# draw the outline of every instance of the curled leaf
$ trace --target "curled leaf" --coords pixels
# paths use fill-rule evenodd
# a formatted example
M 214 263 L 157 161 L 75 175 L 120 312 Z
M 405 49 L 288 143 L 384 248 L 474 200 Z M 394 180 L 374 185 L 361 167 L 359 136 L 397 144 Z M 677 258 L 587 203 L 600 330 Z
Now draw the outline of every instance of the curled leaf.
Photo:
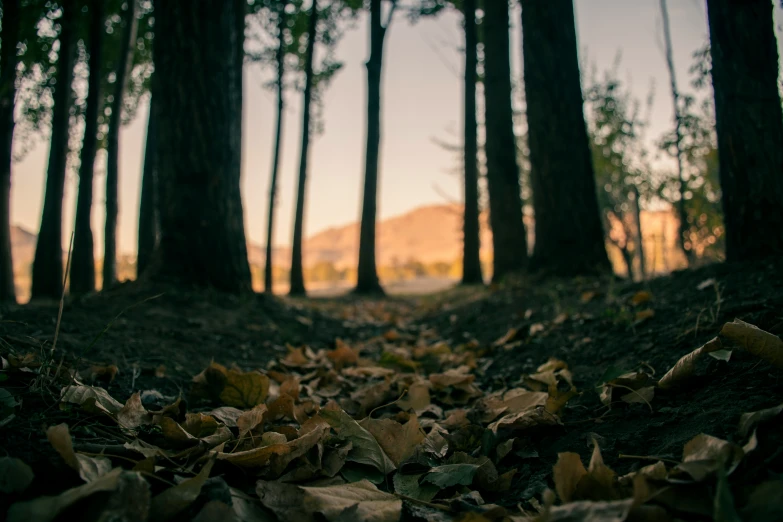
M 749 323 L 736 319 L 732 322 L 726 323 L 721 330 L 720 336 L 740 346 L 752 354 L 765 360 L 771 364 L 779 368 L 783 368 L 783 342 L 780 338 Z
M 658 382 L 658 386 L 663 389 L 667 389 L 675 387 L 684 383 L 694 374 L 697 361 L 706 354 L 717 351 L 722 349 L 721 341 L 716 337 L 707 343 L 681 358 Z

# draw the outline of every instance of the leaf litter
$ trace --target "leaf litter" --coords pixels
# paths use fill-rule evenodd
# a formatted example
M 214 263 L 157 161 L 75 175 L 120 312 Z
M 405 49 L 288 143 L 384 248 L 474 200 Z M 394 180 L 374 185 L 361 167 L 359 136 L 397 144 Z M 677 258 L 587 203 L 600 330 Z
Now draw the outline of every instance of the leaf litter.
M 55 382 L 60 383 L 59 410 L 82 409 L 102 431 L 117 437 L 87 451 L 74 442 L 67 422 L 45 428 L 46 439 L 83 483 L 56 495 L 18 501 L 8 510 L 8 520 L 51 520 L 78 505 L 109 514 L 133 507 L 140 520 L 214 519 L 231 517 L 237 520 L 397 520 L 410 516 L 435 520 L 580 521 L 675 520 L 695 515 L 716 520 L 760 520 L 781 497 L 780 478 L 738 486 L 735 481 L 761 458 L 759 447 L 778 421 L 783 405 L 742 415 L 728 440 L 702 432 L 683 444 L 681 456 L 636 456 L 646 465 L 622 476 L 605 463 L 600 437 L 590 438 L 591 455 L 586 465 L 575 451 L 559 452 L 545 479 L 545 485 L 513 505 L 498 501 L 530 459 L 538 460 L 543 440 L 557 438 L 568 429 L 571 399 L 594 392 L 609 412 L 638 407 L 654 409 L 659 395 L 699 385 L 699 366 L 707 355 L 719 353 L 721 363 L 733 364 L 726 353 L 741 350 L 778 368 L 783 360 L 780 338 L 738 319 L 722 326 L 716 338 L 683 357 L 659 378 L 648 364 L 630 371 L 608 368 L 596 389 L 579 389 L 566 360 L 550 357 L 502 388 L 486 388 L 480 378 L 483 361 L 519 338 L 515 328 L 489 346 L 474 342 L 452 344 L 396 328 L 361 343 L 337 340 L 331 350 L 289 346 L 285 354 L 265 367 L 248 371 L 211 362 L 179 397 L 168 397 L 149 389 L 118 400 L 96 382 L 110 383 L 121 369 L 83 374 L 65 369 Z M 33 479 L 31 469 L 20 459 L 0 458 L 0 483 L 4 493 L 24 491 Z M 15 370 L 41 371 L 34 358 L 15 358 Z M 649 305 L 653 295 L 639 292 L 630 299 L 634 306 Z M 560 313 L 549 326 L 554 329 L 572 319 Z M 141 398 L 155 396 L 155 404 Z

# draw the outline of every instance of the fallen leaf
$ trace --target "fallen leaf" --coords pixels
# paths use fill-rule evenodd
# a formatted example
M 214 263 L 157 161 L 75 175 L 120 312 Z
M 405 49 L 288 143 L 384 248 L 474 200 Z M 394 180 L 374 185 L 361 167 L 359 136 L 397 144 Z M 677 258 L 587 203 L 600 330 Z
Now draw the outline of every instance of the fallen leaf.
M 267 406 L 262 404 L 256 406 L 250 410 L 242 413 L 236 420 L 236 424 L 239 429 L 239 435 L 240 439 L 244 438 L 247 434 L 253 430 L 263 422 L 264 415 L 267 411 Z
M 641 290 L 636 292 L 630 299 L 631 303 L 635 306 L 648 302 L 652 300 L 652 294 L 648 291 Z
M 404 425 L 390 419 L 376 419 L 366 418 L 358 424 L 364 428 L 374 437 L 382 449 L 394 464 L 398 466 L 407 458 L 412 455 L 416 447 L 424 440 L 425 436 L 415 415 L 411 415 L 409 419 Z
M 675 364 L 658 382 L 658 387 L 665 389 L 669 389 L 682 384 L 695 373 L 696 363 L 703 355 L 722 349 L 721 341 L 716 337 L 702 346 L 679 359 Z
M 162 417 L 159 424 L 164 437 L 167 441 L 179 446 L 191 446 L 197 444 L 198 439 L 189 433 L 178 423 L 170 417 Z
M 504 345 L 510 342 L 516 338 L 518 331 L 516 328 L 510 328 L 504 335 L 493 342 L 493 346 L 499 347 Z
M 742 508 L 741 512 L 743 520 L 754 521 L 775 520 L 783 510 L 783 480 L 769 480 L 754 487 L 748 498 L 746 505 Z
M 375 438 L 344 411 L 325 408 L 321 410 L 320 414 L 338 434 L 339 437 L 352 443 L 352 449 L 348 455 L 347 460 L 371 466 L 385 475 L 396 469 L 396 467 L 383 450 Z
M 649 404 L 653 400 L 655 387 L 654 386 L 650 386 L 635 390 L 622 396 L 621 395 L 621 400 L 627 403 L 640 403 Z
M 44 496 L 28 501 L 15 503 L 8 509 L 6 522 L 49 522 L 53 520 L 63 511 L 75 503 L 95 493 L 115 490 L 118 486 L 121 473 L 126 473 L 120 468 L 116 468 L 96 480 L 68 490 L 57 496 Z
M 30 485 L 34 478 L 33 470 L 20 459 L 9 457 L 0 457 L 0 493 L 9 494 L 15 494 L 23 492 Z
M 570 452 L 558 453 L 558 459 L 553 468 L 553 478 L 555 485 L 556 492 L 563 503 L 570 503 L 577 489 L 577 486 L 582 478 L 587 475 L 587 471 L 584 467 L 579 454 Z
M 118 367 L 113 364 L 108 366 L 96 365 L 91 366 L 91 378 L 104 380 L 111 382 L 114 380 L 119 371 Z
M 237 422 L 239 418 L 243 413 L 240 409 L 228 406 L 224 406 L 214 409 L 208 414 L 223 423 L 228 427 L 237 427 Z
M 338 338 L 336 341 L 336 348 L 326 353 L 327 357 L 333 362 L 335 369 L 339 371 L 344 367 L 350 365 L 354 365 L 358 362 L 359 356 L 358 352 L 352 349 L 345 343 Z
M 429 391 L 430 385 L 427 381 L 412 383 L 407 389 L 407 393 L 396 403 L 398 407 L 405 411 L 414 410 L 412 411 L 418 412 L 428 407 L 431 403 L 431 399 Z
M 534 410 L 525 411 L 515 414 L 511 414 L 505 415 L 498 420 L 489 425 L 488 428 L 495 433 L 503 430 L 516 431 L 522 431 L 538 427 L 559 425 L 560 422 L 556 415 L 549 413 L 543 408 L 538 407 Z
M 85 455 L 75 453 L 73 447 L 72 441 L 67 424 L 63 423 L 55 426 L 49 427 L 46 432 L 47 438 L 53 447 L 61 456 L 68 466 L 78 472 L 80 477 L 86 482 L 92 482 L 96 480 L 110 472 L 112 468 L 111 462 L 106 457 L 92 457 Z
M 209 415 L 201 413 L 187 413 L 184 421 L 181 426 L 185 431 L 194 437 L 199 438 L 207 437 L 215 432 L 218 427 L 217 421 Z
M 397 471 L 393 478 L 394 491 L 398 494 L 427 502 L 433 499 L 441 489 L 440 487 L 429 483 L 422 483 L 421 479 L 426 475 L 426 473 L 410 474 L 403 474 Z
M 145 409 L 142 403 L 140 393 L 136 392 L 128 399 L 123 407 L 117 414 L 117 422 L 123 427 L 132 430 L 152 422 L 152 414 Z
M 756 426 L 780 415 L 783 410 L 783 404 L 779 405 L 779 406 L 753 412 L 745 413 L 741 415 L 739 425 L 739 432 L 742 437 L 747 437 Z
M 714 278 L 708 278 L 697 285 L 697 290 L 703 290 L 712 286 L 716 284 L 716 279 Z
M 395 522 L 400 519 L 402 507 L 402 501 L 395 496 L 378 490 L 373 484 L 366 480 L 353 483 L 326 487 L 301 487 L 304 492 L 304 505 L 307 510 L 313 513 L 321 513 L 328 522 L 338 522 L 345 520 L 344 513 L 351 512 L 349 520 L 372 522 Z
M 151 510 L 151 521 L 156 522 L 164 522 L 174 517 L 186 509 L 194 502 L 201 492 L 202 487 L 209 477 L 210 472 L 215 462 L 214 458 L 206 462 L 197 475 L 163 491 L 152 499 Z
M 259 480 L 256 484 L 256 493 L 264 506 L 275 514 L 279 520 L 286 520 L 306 522 L 311 522 L 315 520 L 313 514 L 304 503 L 305 493 L 301 487 L 295 485 L 272 481 Z
M 242 372 L 235 370 L 229 370 L 227 373 L 227 380 L 224 388 L 219 397 L 222 402 L 229 406 L 233 406 L 239 408 L 252 408 L 264 402 L 267 398 L 270 384 L 269 378 L 265 375 L 258 372 Z
M 86 410 L 95 413 L 103 412 L 115 416 L 122 410 L 123 405 L 110 396 L 108 392 L 102 388 L 83 385 L 66 386 L 61 392 L 61 401 L 80 405 Z
M 676 466 L 669 475 L 676 477 L 686 473 L 693 481 L 700 482 L 713 474 L 721 467 L 725 467 L 728 475 L 739 465 L 744 453 L 742 448 L 730 442 L 705 434 L 699 434 L 684 445 L 682 463 Z
M 635 323 L 640 323 L 655 316 L 655 313 L 653 309 L 646 309 L 635 312 Z
M 583 304 L 589 303 L 591 301 L 597 296 L 597 292 L 595 291 L 586 291 L 581 294 L 581 298 L 580 299 Z
M 776 336 L 753 325 L 737 319 L 732 322 L 726 323 L 721 330 L 720 336 L 738 345 L 742 346 L 745 350 L 779 368 L 783 368 L 783 340 Z
M 572 502 L 561 506 L 551 507 L 545 514 L 543 520 L 550 522 L 622 522 L 627 519 L 633 507 L 634 499 L 630 499 L 610 501 L 582 501 Z
M 471 484 L 479 468 L 477 464 L 470 464 L 465 463 L 461 464 L 448 464 L 434 467 L 426 474 L 422 480 L 433 484 L 443 489 L 457 485 L 463 485 L 467 486 Z

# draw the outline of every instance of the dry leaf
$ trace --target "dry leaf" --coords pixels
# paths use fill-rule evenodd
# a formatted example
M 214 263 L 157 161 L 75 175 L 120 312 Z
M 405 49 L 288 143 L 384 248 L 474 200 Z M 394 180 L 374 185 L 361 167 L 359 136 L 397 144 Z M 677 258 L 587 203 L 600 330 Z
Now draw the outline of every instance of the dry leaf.
M 304 506 L 307 511 L 322 514 L 328 522 L 341 522 L 344 518 L 346 512 L 351 512 L 350 519 L 355 521 L 376 522 L 395 522 L 400 519 L 402 507 L 402 501 L 395 496 L 378 490 L 373 484 L 366 480 L 353 483 L 326 487 L 302 487 L 304 494 Z
M 161 417 L 159 425 L 162 430 L 163 435 L 166 440 L 173 443 L 178 446 L 190 446 L 195 445 L 198 441 L 198 439 L 189 433 L 178 423 L 174 420 L 168 417 Z
M 7 494 L 15 494 L 22 493 L 30 485 L 34 478 L 33 470 L 20 459 L 8 457 L 0 457 L 0 493 Z
M 375 438 L 344 411 L 325 408 L 319 413 L 338 434 L 339 437 L 352 443 L 352 450 L 348 455 L 347 460 L 371 466 L 385 475 L 396 469 L 396 467 L 383 450 Z
M 14 503 L 9 509 L 6 516 L 7 522 L 49 522 L 53 520 L 63 511 L 75 503 L 95 493 L 115 490 L 118 486 L 121 474 L 131 472 L 125 472 L 120 468 L 116 468 L 96 480 L 66 491 L 55 497 L 45 496 L 28 501 Z
M 739 432 L 742 437 L 747 437 L 758 424 L 765 422 L 779 415 L 783 412 L 783 404 L 779 405 L 779 406 L 757 411 L 755 412 L 745 413 L 741 415 L 739 425 Z
M 595 291 L 586 291 L 581 294 L 581 299 L 580 297 L 581 302 L 585 304 L 590 302 L 591 301 L 597 296 L 597 292 Z
M 151 522 L 164 522 L 174 517 L 189 507 L 196 499 L 199 495 L 204 484 L 208 478 L 215 461 L 214 459 L 209 459 L 196 476 L 188 479 L 164 491 L 152 499 L 151 510 Z
M 117 414 L 117 422 L 123 427 L 132 430 L 152 422 L 152 414 L 147 411 L 142 404 L 140 393 L 136 392 L 128 399 L 123 407 Z
M 742 448 L 730 442 L 705 434 L 699 434 L 684 445 L 682 463 L 676 466 L 672 472 L 672 476 L 686 474 L 697 482 L 701 482 L 720 468 L 726 467 L 726 472 L 730 474 L 738 465 L 744 455 Z
M 227 373 L 227 380 L 224 388 L 219 397 L 222 402 L 229 406 L 233 406 L 239 408 L 252 408 L 264 402 L 267 398 L 270 384 L 269 378 L 265 375 L 258 372 L 242 372 L 235 370 L 229 370 Z
M 228 406 L 225 406 L 214 409 L 208 413 L 209 415 L 220 421 L 228 427 L 237 427 L 237 422 L 239 418 L 243 413 L 240 409 Z
M 496 433 L 502 430 L 517 431 L 523 431 L 538 427 L 559 425 L 560 422 L 556 415 L 547 412 L 542 408 L 537 408 L 534 410 L 526 411 L 515 414 L 509 414 L 502 417 L 488 426 L 489 429 Z
M 732 322 L 725 324 L 721 330 L 720 335 L 738 345 L 742 346 L 745 350 L 779 368 L 783 368 L 783 342 L 780 338 L 753 325 L 737 319 Z
M 344 367 L 350 365 L 356 365 L 359 358 L 358 352 L 350 348 L 349 346 L 339 339 L 336 339 L 336 348 L 326 353 L 327 357 L 331 360 L 338 371 Z
M 655 316 L 655 313 L 653 309 L 646 309 L 644 310 L 640 310 L 635 313 L 635 322 L 640 323 Z
M 633 507 L 634 499 L 617 500 L 605 502 L 583 501 L 574 502 L 564 505 L 550 508 L 543 519 L 549 522 L 622 522 L 627 519 Z
M 372 435 L 395 466 L 399 466 L 402 462 L 414 453 L 416 447 L 424 440 L 425 436 L 419 425 L 416 415 L 411 415 L 409 420 L 403 425 L 391 419 L 375 419 L 367 418 L 358 423 Z
M 681 358 L 658 382 L 658 386 L 663 389 L 669 389 L 684 383 L 694 374 L 696 362 L 706 354 L 722 349 L 722 345 L 719 339 L 716 337 L 702 346 Z
M 567 452 L 558 454 L 558 461 L 553 467 L 553 478 L 558 496 L 564 504 L 571 501 L 577 489 L 577 486 L 582 478 L 587 475 L 587 471 L 584 466 L 578 453 Z
M 493 346 L 499 347 L 504 345 L 510 342 L 516 338 L 518 331 L 516 328 L 510 328 L 505 335 L 493 342 Z
M 653 400 L 655 387 L 653 386 L 648 386 L 631 392 L 621 396 L 621 400 L 627 403 L 642 403 L 649 404 Z
M 407 393 L 395 404 L 404 411 L 414 410 L 413 411 L 418 412 L 428 407 L 431 403 L 431 399 L 429 391 L 430 385 L 428 381 L 422 381 L 411 384 L 408 388 Z
M 197 438 L 201 438 L 206 437 L 214 433 L 218 427 L 217 421 L 209 415 L 201 413 L 187 413 L 185 419 L 181 426 L 184 430 L 191 435 Z
M 267 411 L 267 406 L 262 404 L 256 406 L 250 410 L 242 413 L 236 420 L 236 424 L 239 429 L 239 433 L 240 439 L 244 438 L 247 434 L 253 430 L 263 422 L 264 415 Z
M 67 424 L 64 423 L 48 428 L 46 434 L 49 441 L 53 447 L 61 456 L 68 466 L 78 472 L 80 477 L 86 482 L 92 482 L 96 480 L 110 472 L 112 468 L 111 462 L 106 457 L 92 457 L 85 455 L 75 453 L 73 447 L 72 441 Z
M 646 303 L 652 300 L 652 294 L 648 291 L 641 290 L 635 293 L 631 298 L 631 303 L 636 306 L 640 304 Z
M 118 414 L 122 410 L 123 405 L 110 396 L 104 388 L 80 385 L 68 386 L 61 391 L 61 401 L 80 405 L 86 410 L 92 413 L 106 413 L 113 416 Z
M 95 365 L 91 366 L 91 377 L 94 381 L 96 379 L 105 380 L 110 383 L 114 380 L 119 370 L 116 365 L 112 364 L 107 366 Z

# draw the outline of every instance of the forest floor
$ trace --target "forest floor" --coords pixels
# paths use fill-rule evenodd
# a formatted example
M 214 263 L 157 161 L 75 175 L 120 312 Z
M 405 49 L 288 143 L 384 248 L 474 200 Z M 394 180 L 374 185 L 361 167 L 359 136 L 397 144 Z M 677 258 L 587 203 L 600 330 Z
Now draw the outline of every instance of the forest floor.
M 354 297 L 296 300 L 251 296 L 237 298 L 195 290 L 149 288 L 129 282 L 108 292 L 65 302 L 59 326 L 56 301 L 0 309 L 0 520 L 264 520 L 385 520 L 550 521 L 779 520 L 783 509 L 783 329 L 783 262 L 745 265 L 714 265 L 640 283 L 595 278 L 547 280 L 526 277 L 488 288 L 457 288 L 427 296 L 367 300 Z M 703 345 L 690 359 L 680 359 Z

